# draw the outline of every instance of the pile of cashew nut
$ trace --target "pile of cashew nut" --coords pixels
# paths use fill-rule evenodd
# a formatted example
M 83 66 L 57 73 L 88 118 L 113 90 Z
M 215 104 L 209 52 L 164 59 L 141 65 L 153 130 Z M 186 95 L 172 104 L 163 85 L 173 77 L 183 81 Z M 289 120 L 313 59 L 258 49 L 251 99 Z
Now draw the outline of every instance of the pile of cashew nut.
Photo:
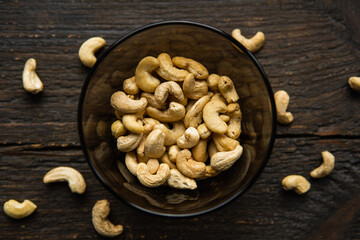
M 125 164 L 128 169 L 144 186 L 153 187 L 164 185 L 179 189 L 197 189 L 196 180 L 212 177 L 228 169 L 241 157 L 243 149 L 238 140 L 241 132 L 241 121 L 242 115 L 238 102 L 239 98 L 232 80 L 228 77 L 215 74 L 209 75 L 208 70 L 203 65 L 196 61 L 185 57 L 171 57 L 166 53 L 161 53 L 157 58 L 150 56 L 145 57 L 138 63 L 134 76 L 123 81 L 123 91 L 118 91 L 112 94 L 110 101 L 117 118 L 111 126 L 112 135 L 117 139 L 117 148 L 121 151 L 126 153 Z

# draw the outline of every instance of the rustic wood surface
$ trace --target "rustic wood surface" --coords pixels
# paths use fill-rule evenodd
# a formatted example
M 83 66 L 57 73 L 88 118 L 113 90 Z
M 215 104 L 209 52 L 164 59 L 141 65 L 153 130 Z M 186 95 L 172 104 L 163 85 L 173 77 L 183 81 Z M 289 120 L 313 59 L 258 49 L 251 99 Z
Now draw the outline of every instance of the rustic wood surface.
M 39 206 L 34 215 L 22 220 L 13 220 L 0 211 L 0 239 L 102 239 L 94 230 L 91 221 L 91 208 L 97 200 L 107 198 L 111 205 L 110 220 L 124 226 L 124 233 L 117 239 L 326 239 L 360 239 L 360 95 L 351 91 L 347 84 L 348 76 L 360 75 L 360 5 L 358 1 L 322 0 L 285 1 L 279 0 L 207 1 L 5 1 L 0 1 L 0 204 L 12 198 L 19 200 L 31 199 Z M 255 54 L 266 71 L 274 91 L 281 89 L 287 90 L 291 97 L 290 110 L 296 118 L 291 125 L 278 126 L 277 139 L 269 162 L 258 180 L 247 192 L 220 209 L 200 216 L 184 218 L 159 217 L 142 212 L 117 199 L 103 188 L 91 171 L 82 153 L 77 131 L 77 106 L 82 85 L 87 73 L 77 57 L 77 51 L 82 42 L 92 36 L 102 36 L 110 43 L 137 27 L 153 22 L 174 19 L 190 20 L 212 25 L 228 32 L 239 27 L 246 36 L 250 36 L 260 30 L 266 34 L 265 47 Z M 289 174 L 301 174 L 309 178 L 309 172 L 321 163 L 320 152 L 329 149 L 336 157 L 336 168 L 330 176 L 319 180 L 311 180 L 312 188 L 307 194 L 301 196 L 281 190 L 281 179 Z M 83 173 L 88 185 L 87 191 L 83 196 L 73 195 L 65 184 L 44 185 L 41 178 L 50 169 L 60 165 L 73 166 Z M 22 87 L 21 76 L 25 61 L 31 57 L 37 58 L 37 72 L 45 86 L 45 91 L 37 96 L 26 93 Z

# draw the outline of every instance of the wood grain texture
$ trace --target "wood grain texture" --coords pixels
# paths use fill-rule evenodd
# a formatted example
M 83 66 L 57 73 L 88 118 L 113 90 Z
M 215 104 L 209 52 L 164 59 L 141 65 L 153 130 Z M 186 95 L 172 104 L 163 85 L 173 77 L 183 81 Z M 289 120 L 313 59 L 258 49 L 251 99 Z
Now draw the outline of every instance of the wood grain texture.
M 110 220 L 124 226 L 124 232 L 119 239 L 360 239 L 360 123 L 360 95 L 351 91 L 347 84 L 348 76 L 360 75 L 360 55 L 359 46 L 360 12 L 358 1 L 320 0 L 284 1 L 280 0 L 210 1 L 86 1 L 0 1 L 0 204 L 11 198 L 22 200 L 26 198 L 33 200 L 38 206 L 36 213 L 30 217 L 19 221 L 13 220 L 0 213 L 0 239 L 102 239 L 94 230 L 91 223 L 91 208 L 98 199 L 108 198 L 111 206 Z M 190 20 L 212 25 L 230 33 L 235 28 L 240 28 L 245 36 L 250 36 L 261 30 L 266 34 L 266 43 L 256 56 L 264 68 L 274 91 L 285 89 L 291 96 L 289 110 L 293 113 L 295 120 L 291 125 L 279 125 L 276 143 L 270 160 L 259 179 L 246 193 L 220 209 L 201 216 L 175 219 L 150 215 L 135 209 L 117 199 L 103 188 L 89 168 L 81 151 L 77 130 L 77 108 L 81 87 L 88 71 L 78 60 L 77 51 L 82 42 L 92 36 L 103 36 L 109 44 L 133 29 L 152 22 L 175 19 Z M 324 149 L 334 153 L 337 161 L 334 172 L 325 179 L 311 180 L 312 188 L 307 194 L 300 196 L 281 190 L 281 179 L 290 174 L 301 174 L 310 179 L 309 172 L 321 163 L 321 153 Z M 43 185 L 42 177 L 49 169 L 61 165 L 74 167 L 83 173 L 88 185 L 86 194 L 82 196 L 72 194 L 65 183 Z M 36 97 L 27 93 L 22 89 L 21 75 L 25 61 L 32 56 L 37 60 L 37 72 L 44 84 L 44 92 Z

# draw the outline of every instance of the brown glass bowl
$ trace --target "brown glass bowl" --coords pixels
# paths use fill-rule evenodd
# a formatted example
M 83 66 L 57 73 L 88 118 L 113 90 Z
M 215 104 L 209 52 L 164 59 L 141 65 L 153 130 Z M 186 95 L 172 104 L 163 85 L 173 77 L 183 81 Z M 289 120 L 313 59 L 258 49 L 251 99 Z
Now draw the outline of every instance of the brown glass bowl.
M 219 29 L 207 25 L 186 21 L 168 21 L 148 25 L 135 30 L 118 40 L 105 51 L 98 59 L 95 65 L 90 71 L 82 89 L 78 111 L 78 124 L 80 139 L 85 156 L 91 168 L 100 181 L 108 190 L 124 201 L 137 208 L 150 213 L 166 216 L 189 216 L 204 213 L 224 205 L 245 191 L 258 177 L 268 160 L 273 146 L 276 129 L 276 114 L 272 89 L 262 68 L 254 56 L 232 37 Z M 206 66 L 210 73 L 229 76 L 233 81 L 240 98 L 239 102 L 242 113 L 242 130 L 240 141 L 244 151 L 240 159 L 228 170 L 215 177 L 199 181 L 197 190 L 179 190 L 165 186 L 154 188 L 144 187 L 126 168 L 124 164 L 124 153 L 119 152 L 116 147 L 116 140 L 111 134 L 110 126 L 116 119 L 114 112 L 110 104 L 110 97 L 115 91 L 122 90 L 122 82 L 126 79 L 134 76 L 136 66 L 143 57 L 150 56 L 156 57 L 163 52 L 168 53 L 171 57 L 182 56 L 196 60 Z

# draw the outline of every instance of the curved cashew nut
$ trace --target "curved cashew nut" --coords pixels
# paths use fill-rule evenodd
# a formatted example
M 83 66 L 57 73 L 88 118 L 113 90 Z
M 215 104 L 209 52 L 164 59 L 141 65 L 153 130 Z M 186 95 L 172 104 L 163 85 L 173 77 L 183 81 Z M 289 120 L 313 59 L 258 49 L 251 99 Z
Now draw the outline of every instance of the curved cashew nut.
M 123 136 L 126 132 L 127 130 L 126 129 L 120 120 L 116 120 L 116 121 L 112 123 L 111 128 L 111 130 L 113 137 L 118 138 L 121 136 Z
M 322 178 L 330 174 L 334 168 L 335 164 L 335 158 L 331 153 L 327 151 L 323 151 L 322 154 L 323 162 L 319 167 L 315 169 L 310 173 L 311 177 L 316 178 Z
M 176 163 L 176 165 L 179 171 L 184 175 L 191 178 L 199 178 L 204 176 L 206 172 L 206 166 L 204 163 L 195 161 L 191 156 L 191 152 L 187 149 L 184 149 L 177 154 Z
M 147 136 L 144 147 L 145 153 L 146 156 L 150 158 L 159 158 L 163 155 L 166 150 L 165 145 L 164 147 L 165 135 L 161 130 L 157 129 L 155 129 Z
M 185 131 L 186 129 L 182 121 L 178 121 L 173 123 L 173 127 L 171 130 L 168 128 L 163 124 L 156 125 L 155 124 L 154 129 L 160 129 L 165 135 L 165 140 L 164 144 L 165 146 L 169 146 L 175 144 L 176 144 L 177 138 L 181 136 Z
M 147 102 L 146 98 L 143 98 L 143 97 L 138 100 L 134 100 L 129 98 L 124 92 L 120 91 L 119 91 L 112 94 L 111 99 L 111 104 L 113 108 L 123 113 L 137 113 L 142 111 L 145 110 L 146 106 L 147 106 Z
M 58 182 L 67 181 L 69 186 L 69 187 L 73 193 L 83 194 L 85 192 L 86 188 L 86 183 L 81 173 L 80 173 L 76 170 L 74 168 L 68 167 L 56 167 L 48 172 L 43 178 L 43 182 L 45 183 Z
M 231 151 L 219 152 L 215 153 L 211 158 L 210 162 L 213 169 L 219 171 L 224 171 L 230 168 L 241 156 L 243 151 L 243 147 L 239 144 L 238 144 L 235 149 Z
M 234 150 L 239 143 L 238 141 L 233 139 L 229 137 L 224 134 L 213 133 L 213 140 L 217 148 L 220 152 Z
M 164 103 L 159 103 L 155 98 L 154 94 L 145 92 L 144 91 L 141 95 L 141 97 L 143 97 L 147 99 L 148 103 L 148 105 L 147 106 L 156 108 L 160 110 L 163 110 L 167 108 L 165 101 Z
M 161 111 L 153 107 L 148 107 L 146 108 L 146 112 L 149 116 L 154 118 L 162 122 L 173 122 L 178 121 L 184 118 L 185 114 L 185 107 L 181 104 L 176 102 L 172 102 L 169 104 L 169 108 L 163 111 Z
M 170 56 L 166 53 L 161 53 L 158 57 L 159 67 L 156 71 L 158 75 L 165 79 L 165 80 L 176 81 L 184 81 L 185 78 L 189 72 L 185 70 L 175 68 L 172 61 L 171 60 Z
M 220 80 L 220 76 L 216 74 L 211 74 L 206 81 L 209 89 L 214 92 L 219 91 L 218 84 Z
M 131 152 L 127 152 L 125 156 L 125 164 L 128 170 L 135 176 L 136 176 L 137 167 L 139 163 L 137 159 L 136 155 L 134 151 L 129 151 Z
M 183 103 L 185 98 L 182 90 L 180 86 L 176 82 L 172 81 L 168 81 L 160 84 L 156 89 L 154 95 L 156 100 L 160 105 L 165 103 L 166 99 L 169 97 L 169 93 L 170 94 L 176 99 L 174 100 L 180 103 Z
M 170 146 L 168 150 L 168 154 L 170 161 L 175 162 L 176 162 L 176 158 L 179 151 L 180 153 L 181 149 L 176 145 L 171 145 L 173 146 Z
M 206 104 L 210 101 L 210 97 L 206 95 L 202 97 L 198 100 L 196 102 L 187 112 L 184 119 L 184 123 L 187 128 L 189 127 L 193 127 L 197 128 L 201 123 L 202 122 L 203 110 Z
M 15 200 L 11 199 L 12 200 L 8 200 L 4 205 L 4 212 L 10 217 L 16 219 L 21 219 L 26 217 L 32 214 L 37 208 L 37 207 L 33 202 L 29 200 L 25 200 L 21 203 Z
M 81 46 L 78 53 L 79 55 L 79 57 L 83 65 L 85 65 L 87 67 L 91 67 L 95 64 L 97 60 L 94 54 L 97 51 L 101 48 L 105 46 L 106 42 L 103 38 L 99 37 L 92 37 L 84 42 Z
M 303 176 L 297 175 L 289 175 L 282 180 L 282 185 L 285 191 L 292 190 L 296 192 L 296 193 L 300 195 L 305 193 L 310 189 L 311 185 Z
M 233 139 L 238 139 L 241 133 L 241 125 L 242 115 L 239 104 L 237 103 L 232 103 L 228 105 L 228 114 L 230 115 L 230 119 L 228 123 L 228 128 L 226 134 L 229 137 Z
M 187 128 L 183 134 L 179 137 L 177 138 L 176 142 L 178 147 L 181 148 L 191 148 L 195 146 L 199 143 L 200 137 L 199 133 L 198 132 L 195 127 L 189 127 L 191 128 Z
M 180 68 L 185 69 L 189 72 L 193 74 L 197 79 L 207 79 L 209 75 L 208 71 L 203 65 L 196 61 L 192 59 L 183 57 L 175 57 L 171 59 L 174 65 Z
M 167 180 L 170 174 L 170 169 L 168 165 L 164 163 L 161 163 L 156 173 L 157 174 L 151 174 L 149 171 L 149 167 L 144 163 L 139 163 L 137 170 L 137 176 L 139 180 L 144 186 L 151 187 L 156 187 L 161 185 L 165 183 Z
M 135 149 L 139 144 L 143 136 L 143 133 L 138 133 L 140 134 L 134 133 L 130 133 L 130 134 L 126 136 L 122 136 L 118 138 L 117 139 L 117 147 L 120 151 L 125 152 L 129 152 Z
M 142 133 L 144 132 L 144 128 L 143 123 L 139 118 L 140 117 L 142 117 L 142 113 L 137 113 L 139 114 L 125 114 L 122 118 L 122 122 L 125 128 L 131 132 L 136 133 Z
M 171 169 L 175 169 L 177 168 L 175 164 L 171 161 L 170 161 L 168 153 L 165 152 L 161 157 L 160 159 L 163 163 L 167 164 L 170 168 Z
M 219 114 L 220 113 L 225 113 L 227 109 L 227 108 L 226 104 L 221 101 L 217 100 L 212 100 L 206 104 L 203 110 L 203 119 L 208 129 L 215 133 L 225 133 L 227 130 L 227 125 L 224 121 L 220 119 Z
M 195 80 L 195 78 L 193 74 L 189 73 L 185 78 L 183 84 L 183 89 L 185 96 L 189 98 L 190 99 L 195 99 L 195 100 L 199 99 L 204 96 L 207 95 L 208 91 L 208 87 L 205 80 Z
M 265 40 L 265 36 L 264 33 L 260 32 L 257 32 L 252 38 L 248 39 L 244 37 L 241 33 L 240 29 L 234 29 L 232 32 L 232 37 L 233 37 L 242 44 L 246 48 L 251 52 L 255 52 L 259 50 L 263 45 Z
M 221 76 L 219 81 L 218 83 L 218 87 L 220 92 L 224 97 L 228 103 L 230 103 L 237 102 L 239 99 L 239 97 L 237 93 L 233 82 L 229 77 L 225 76 Z
M 43 89 L 43 84 L 42 82 L 35 71 L 36 67 L 36 60 L 32 58 L 29 58 L 25 64 L 22 76 L 23 86 L 25 90 L 33 94 L 36 94 L 42 91 Z
M 192 155 L 194 159 L 195 160 L 199 162 L 206 162 L 207 158 L 208 160 L 207 145 L 207 140 L 200 140 L 198 144 L 192 148 Z
M 92 220 L 95 230 L 101 235 L 107 237 L 114 237 L 122 233 L 123 231 L 123 226 L 119 225 L 113 225 L 107 218 L 110 212 L 110 205 L 108 201 L 109 200 L 103 199 L 105 200 L 101 200 L 97 201 L 92 210 Z
M 351 88 L 355 91 L 358 92 L 360 92 L 360 77 L 351 77 L 348 79 L 348 83 Z
M 279 123 L 286 124 L 291 123 L 293 120 L 293 116 L 291 112 L 286 112 L 289 102 L 290 98 L 287 92 L 283 90 L 278 90 L 274 95 L 276 107 L 277 115 L 277 119 Z
M 201 139 L 208 139 L 211 135 L 212 132 L 208 129 L 205 123 L 201 123 L 203 124 L 200 124 L 197 128 L 198 131 Z
M 130 78 L 129 78 L 125 80 L 124 79 L 123 85 L 123 89 L 125 93 L 133 95 L 138 94 L 140 90 L 136 83 L 135 76 L 134 76 Z
M 160 83 L 160 80 L 150 74 L 153 72 L 159 67 L 159 61 L 155 58 L 151 56 L 147 56 L 141 60 L 136 68 L 135 73 L 135 80 L 138 87 L 142 90 L 146 92 L 154 92 L 156 88 Z
M 175 169 L 171 169 L 170 171 L 170 175 L 167 181 L 168 185 L 171 187 L 178 189 L 188 189 L 193 190 L 197 188 L 197 185 L 195 180 L 187 177 L 182 174 L 181 173 L 179 170 Z
M 158 160 L 156 159 L 149 159 L 146 164 L 147 164 L 150 174 L 154 174 L 158 171 L 159 165 L 160 165 Z

